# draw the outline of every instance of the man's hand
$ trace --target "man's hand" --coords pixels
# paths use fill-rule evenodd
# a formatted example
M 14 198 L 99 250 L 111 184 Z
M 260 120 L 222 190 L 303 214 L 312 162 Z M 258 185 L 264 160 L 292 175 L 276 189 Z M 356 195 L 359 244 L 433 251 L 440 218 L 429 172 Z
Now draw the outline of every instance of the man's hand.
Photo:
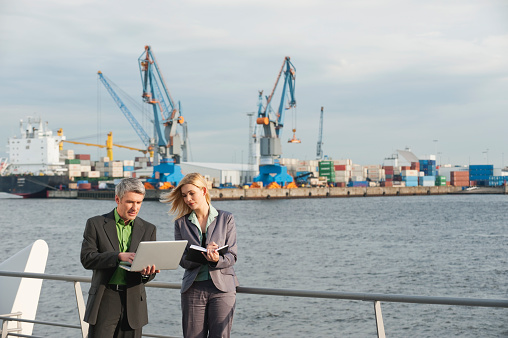
M 121 261 L 127 262 L 132 264 L 133 260 L 135 256 L 135 253 L 131 252 L 121 252 L 120 254 L 119 252 L 118 259 Z

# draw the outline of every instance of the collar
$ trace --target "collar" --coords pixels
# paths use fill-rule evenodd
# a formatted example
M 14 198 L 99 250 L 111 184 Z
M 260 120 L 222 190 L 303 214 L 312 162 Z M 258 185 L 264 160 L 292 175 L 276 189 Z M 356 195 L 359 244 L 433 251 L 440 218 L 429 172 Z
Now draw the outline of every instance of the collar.
M 124 220 L 121 218 L 117 211 L 117 208 L 115 208 L 114 211 L 115 222 L 124 226 L 132 226 L 133 224 L 133 220 L 131 220 L 125 224 Z
M 209 214 L 208 216 L 206 228 L 208 228 L 209 224 L 211 224 L 218 215 L 218 211 L 210 204 L 209 205 Z M 189 220 L 198 227 L 199 230 L 201 231 L 197 217 L 196 213 L 193 210 L 189 216 Z

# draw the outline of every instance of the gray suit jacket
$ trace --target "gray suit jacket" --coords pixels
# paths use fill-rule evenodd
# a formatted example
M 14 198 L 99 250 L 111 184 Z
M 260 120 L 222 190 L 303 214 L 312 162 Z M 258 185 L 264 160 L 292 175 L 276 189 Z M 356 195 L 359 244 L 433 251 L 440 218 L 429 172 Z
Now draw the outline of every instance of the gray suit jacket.
M 113 209 L 109 214 L 89 218 L 84 232 L 80 257 L 83 268 L 93 270 L 93 274 L 84 319 L 90 324 L 95 326 L 100 303 L 107 285 L 118 265 L 119 243 Z M 144 283 L 154 278 L 155 273 L 148 278 L 143 278 L 139 272 L 127 272 L 127 281 L 126 302 L 128 321 L 131 328 L 136 329 L 148 323 L 148 315 Z M 136 217 L 133 224 L 129 252 L 136 252 L 140 241 L 156 241 L 156 227 L 140 218 Z
M 236 288 L 239 284 L 233 266 L 237 259 L 236 225 L 232 213 L 220 210 L 218 210 L 218 215 L 208 228 L 208 232 L 206 240 L 206 245 L 213 241 L 219 246 L 228 245 L 228 252 L 220 256 L 219 260 L 216 264 L 209 262 L 209 269 L 212 280 L 214 284 L 220 291 L 227 292 L 236 292 Z M 175 221 L 175 240 L 188 240 L 188 243 L 181 259 L 180 264 L 185 270 L 182 282 L 181 292 L 184 293 L 193 283 L 200 269 L 201 264 L 186 260 L 187 253 L 190 245 L 201 245 L 199 237 L 199 229 L 189 219 L 189 214 L 180 218 Z

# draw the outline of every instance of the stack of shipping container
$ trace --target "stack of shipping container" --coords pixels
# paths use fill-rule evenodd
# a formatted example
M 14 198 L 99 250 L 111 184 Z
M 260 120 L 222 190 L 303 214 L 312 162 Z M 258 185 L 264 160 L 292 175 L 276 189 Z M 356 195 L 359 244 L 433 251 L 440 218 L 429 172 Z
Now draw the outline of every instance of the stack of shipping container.
M 332 161 L 320 161 L 318 165 L 319 173 L 319 177 L 324 177 L 326 178 L 328 183 L 334 183 L 335 181 L 335 175 L 334 162 Z
M 465 187 L 470 186 L 469 171 L 451 171 L 450 174 L 450 182 L 452 186 Z
M 64 160 L 67 168 L 67 175 L 72 179 L 77 179 L 77 181 L 70 184 L 68 188 L 73 189 L 88 190 L 92 188 L 92 182 L 96 183 L 101 180 L 115 179 L 129 177 L 134 177 L 135 161 L 130 160 L 116 161 L 110 161 L 108 157 L 101 157 L 99 161 L 91 161 L 90 154 L 74 154 L 74 150 L 63 150 L 59 152 L 61 160 Z M 136 163 L 142 163 L 142 166 L 146 168 L 147 166 L 152 165 L 148 158 L 140 157 L 136 159 Z
M 352 161 L 349 159 L 345 159 L 343 160 L 334 160 L 335 180 L 335 186 L 341 187 L 345 187 L 350 180 L 351 179 L 352 169 Z

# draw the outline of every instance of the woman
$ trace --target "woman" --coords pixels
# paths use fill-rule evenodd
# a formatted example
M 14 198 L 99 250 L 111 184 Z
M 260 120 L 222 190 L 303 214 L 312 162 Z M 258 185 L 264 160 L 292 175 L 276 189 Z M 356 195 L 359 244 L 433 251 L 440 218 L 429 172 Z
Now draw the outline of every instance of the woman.
M 228 212 L 215 209 L 210 203 L 210 196 L 204 177 L 198 173 L 192 173 L 185 176 L 171 192 L 163 195 L 160 201 L 171 204 L 170 213 L 175 214 L 175 240 L 189 240 L 179 265 L 186 269 L 182 281 L 181 294 L 182 322 L 184 337 L 230 337 L 234 311 L 236 302 L 236 287 L 238 283 L 233 266 L 237 259 L 236 227 L 233 215 Z M 200 254 L 206 258 L 206 263 L 202 264 L 189 260 L 189 245 L 195 245 L 206 248 L 206 252 Z M 226 245 L 228 246 L 224 254 L 218 254 L 217 249 Z

